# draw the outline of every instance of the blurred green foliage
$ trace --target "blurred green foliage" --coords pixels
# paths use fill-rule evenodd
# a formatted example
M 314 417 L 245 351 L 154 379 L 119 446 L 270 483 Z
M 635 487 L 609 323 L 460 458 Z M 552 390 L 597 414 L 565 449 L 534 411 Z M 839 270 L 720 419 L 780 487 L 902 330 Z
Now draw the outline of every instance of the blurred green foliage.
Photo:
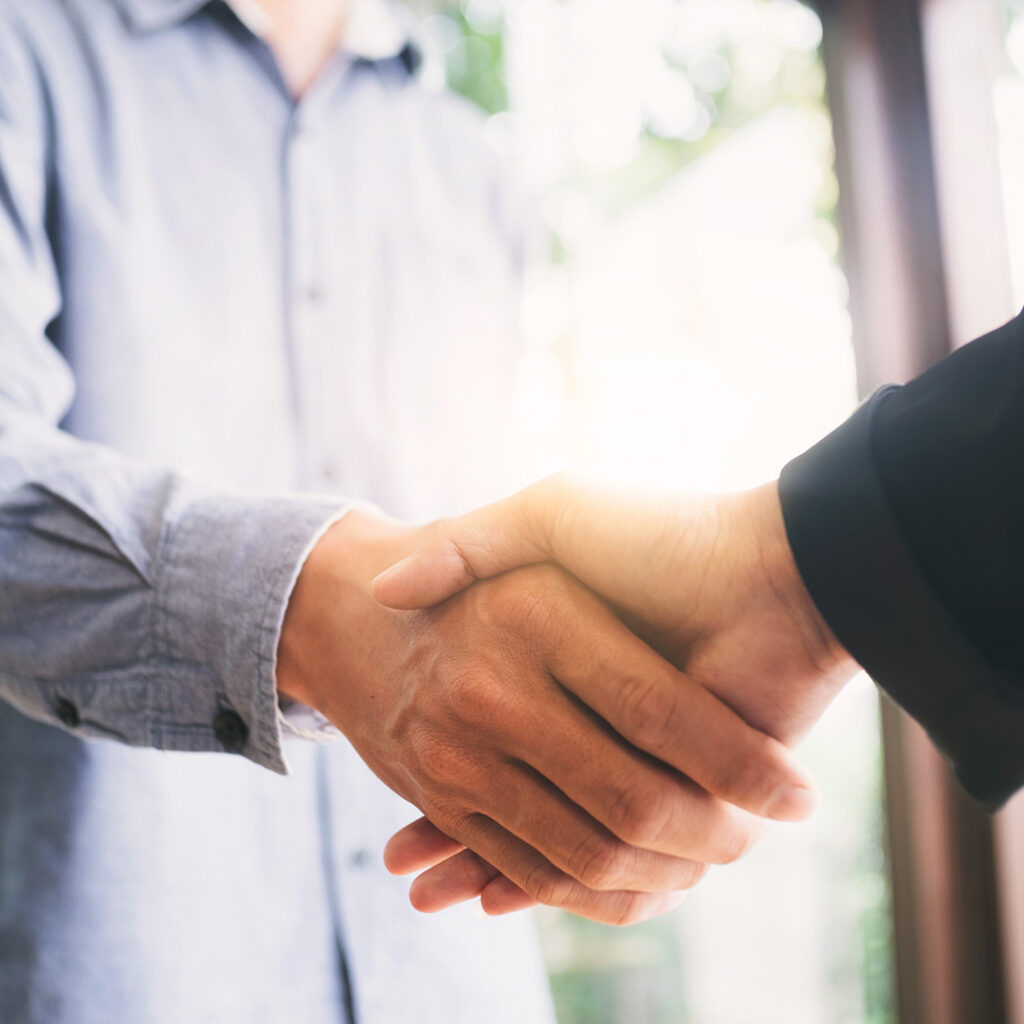
M 547 912 L 544 931 L 545 946 L 558 1018 L 562 1024 L 623 1024 L 627 1022 L 675 1022 L 686 1020 L 687 1006 L 679 966 L 683 954 L 677 932 L 668 918 L 660 918 L 623 930 L 599 925 L 571 915 Z
M 463 9 L 457 9 L 450 16 L 458 32 L 458 40 L 445 61 L 447 85 L 451 90 L 468 98 L 489 115 L 507 109 L 508 101 L 504 72 L 504 21 L 482 28 L 471 23 Z
M 668 47 L 651 58 L 660 59 L 683 81 L 707 116 L 697 130 L 674 131 L 652 112 L 638 127 L 638 146 L 634 158 L 624 166 L 612 168 L 594 167 L 579 159 L 569 171 L 569 184 L 586 190 L 612 215 L 660 187 L 683 167 L 771 109 L 785 103 L 821 106 L 824 101 L 824 74 L 816 47 L 788 47 L 777 40 L 768 62 L 777 62 L 772 72 L 752 88 L 746 68 L 752 60 L 752 38 L 748 29 L 738 32 L 723 31 L 713 39 L 686 52 L 674 52 Z M 485 4 L 468 0 L 435 0 L 427 5 L 435 12 L 434 17 L 448 23 L 447 30 L 432 34 L 442 39 L 437 54 L 443 61 L 447 87 L 493 115 L 509 106 L 505 70 L 505 37 L 516 0 L 491 0 Z M 749 0 L 752 9 L 763 8 L 766 15 L 779 6 L 799 7 L 793 0 Z M 822 196 L 822 212 L 830 217 L 837 199 L 834 188 Z

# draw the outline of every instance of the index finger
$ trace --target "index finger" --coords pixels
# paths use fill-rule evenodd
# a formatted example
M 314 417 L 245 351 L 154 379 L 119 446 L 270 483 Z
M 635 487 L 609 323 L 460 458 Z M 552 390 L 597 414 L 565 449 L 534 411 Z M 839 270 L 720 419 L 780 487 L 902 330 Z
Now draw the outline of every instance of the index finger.
M 371 586 L 374 597 L 384 605 L 401 610 L 411 610 L 433 606 L 463 590 L 475 582 L 515 568 L 548 560 L 552 557 L 544 524 L 547 513 L 540 485 L 535 485 L 510 497 L 436 525 L 437 534 L 418 546 L 409 556 L 377 575 Z
M 595 630 L 580 626 L 581 635 L 552 644 L 549 658 L 552 675 L 631 744 L 681 772 L 716 797 L 758 815 L 779 820 L 801 820 L 811 813 L 815 805 L 813 780 L 785 745 L 752 727 L 708 689 L 668 663 L 607 612 L 610 628 Z

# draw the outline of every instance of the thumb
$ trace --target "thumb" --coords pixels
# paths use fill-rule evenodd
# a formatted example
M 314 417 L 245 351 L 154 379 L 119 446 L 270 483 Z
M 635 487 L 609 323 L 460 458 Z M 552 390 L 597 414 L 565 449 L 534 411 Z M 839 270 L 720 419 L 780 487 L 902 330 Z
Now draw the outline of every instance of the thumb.
M 511 569 L 551 558 L 543 516 L 536 492 L 529 488 L 516 495 L 436 526 L 431 536 L 408 556 L 377 576 L 372 583 L 372 595 L 383 605 L 404 610 L 430 607 L 456 594 L 477 580 L 487 578 Z

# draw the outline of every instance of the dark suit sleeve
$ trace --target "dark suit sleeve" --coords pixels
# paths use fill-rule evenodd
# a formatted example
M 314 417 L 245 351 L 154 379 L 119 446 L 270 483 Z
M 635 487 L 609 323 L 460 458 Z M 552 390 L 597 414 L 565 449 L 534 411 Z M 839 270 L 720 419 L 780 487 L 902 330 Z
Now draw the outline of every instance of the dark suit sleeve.
M 907 385 L 881 389 L 837 430 L 785 467 L 779 483 L 783 514 L 797 565 L 816 604 L 840 641 L 878 684 L 926 728 L 967 790 L 988 808 L 996 808 L 1024 784 L 1024 314 L 1003 328 L 959 350 Z

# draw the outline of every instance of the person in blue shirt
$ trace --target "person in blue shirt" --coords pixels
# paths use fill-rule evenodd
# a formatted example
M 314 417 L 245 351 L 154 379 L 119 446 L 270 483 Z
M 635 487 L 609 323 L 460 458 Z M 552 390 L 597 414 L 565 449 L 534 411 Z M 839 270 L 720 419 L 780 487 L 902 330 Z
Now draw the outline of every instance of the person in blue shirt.
M 0 1020 L 29 1024 L 337 1022 L 544 1024 L 552 1011 L 530 921 L 418 916 L 378 859 L 388 836 L 416 814 L 403 796 L 446 828 L 445 843 L 473 844 L 530 896 L 609 922 L 637 921 L 667 907 L 713 863 L 735 859 L 758 834 L 758 817 L 799 818 L 811 808 L 810 782 L 785 748 L 637 639 L 580 583 L 553 567 L 529 567 L 458 598 L 442 610 L 400 615 L 372 599 L 370 580 L 429 535 L 381 514 L 422 521 L 495 496 L 504 488 L 518 347 L 514 329 L 525 245 L 522 210 L 467 105 L 423 87 L 407 29 L 390 5 L 360 0 L 0 0 Z M 678 692 L 694 712 L 662 764 L 607 729 L 585 705 L 601 678 L 640 710 Z

